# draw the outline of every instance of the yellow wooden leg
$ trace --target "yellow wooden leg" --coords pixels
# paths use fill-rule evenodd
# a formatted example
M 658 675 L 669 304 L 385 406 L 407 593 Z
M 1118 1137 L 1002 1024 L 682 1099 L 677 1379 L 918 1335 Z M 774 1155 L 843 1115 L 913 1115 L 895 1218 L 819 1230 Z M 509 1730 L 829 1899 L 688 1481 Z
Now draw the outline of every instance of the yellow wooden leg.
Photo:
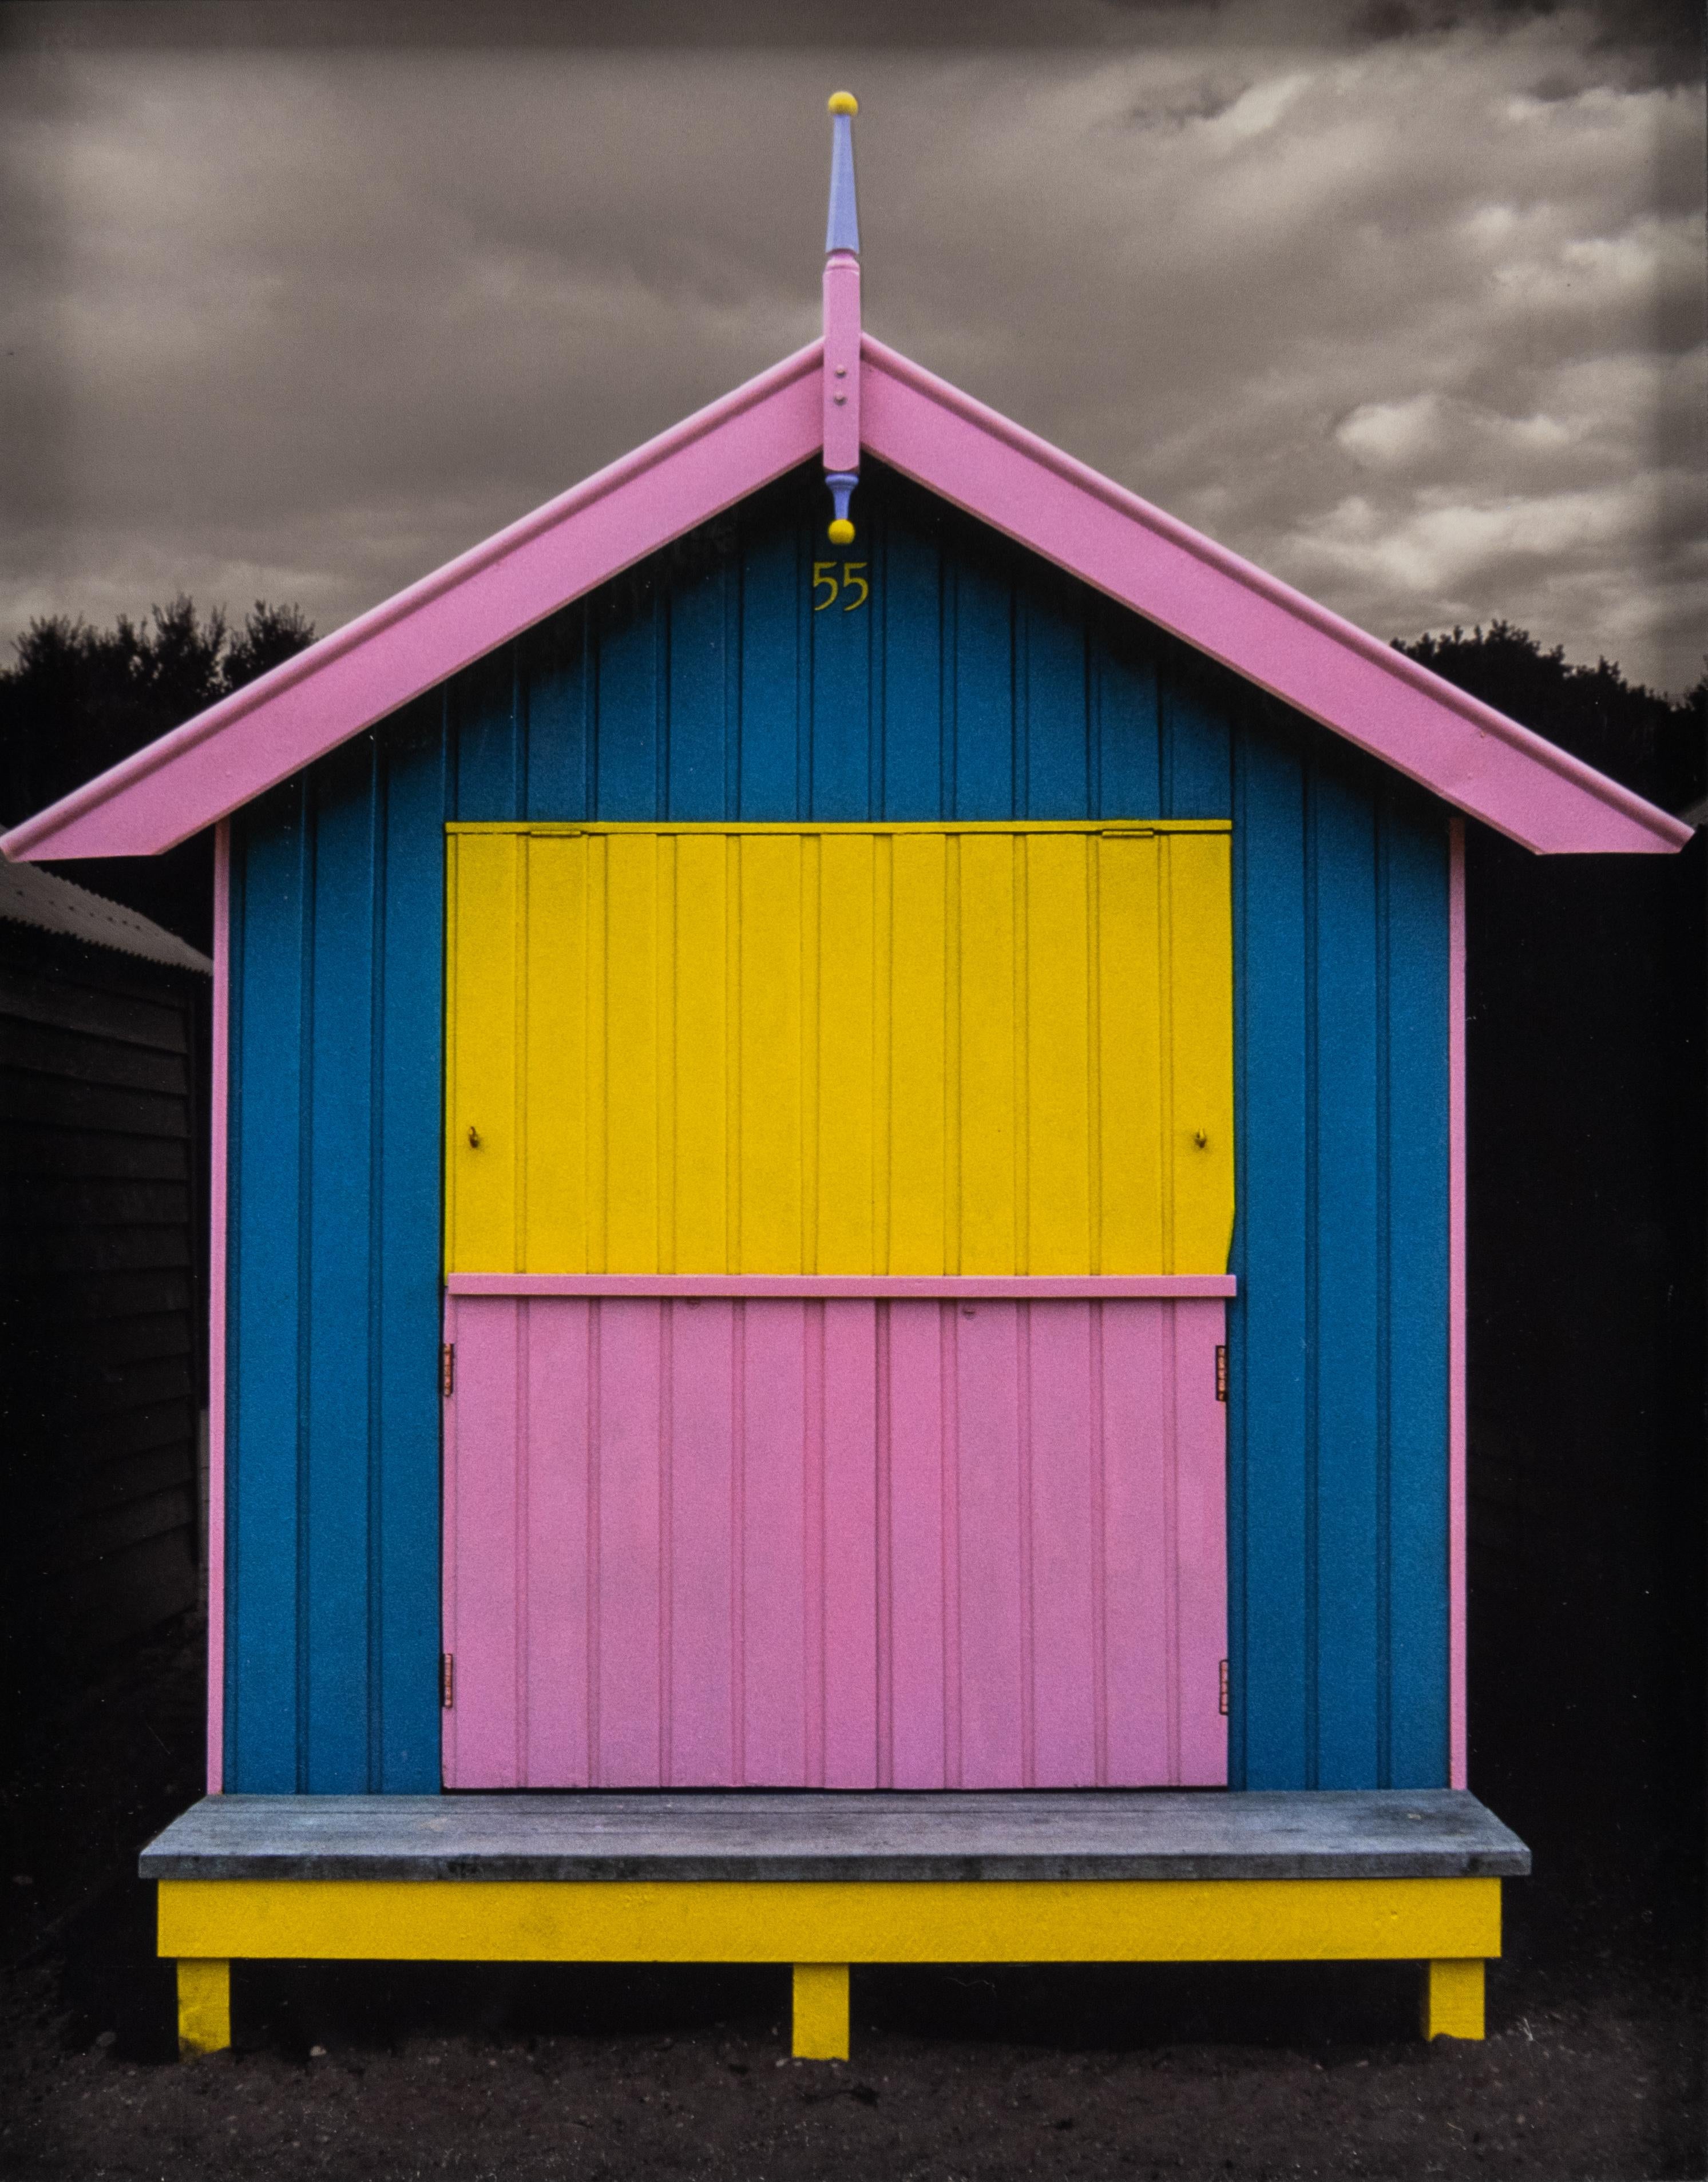
M 1425 1965 L 1422 2031 L 1426 2039 L 1445 2036 L 1478 2041 L 1484 2037 L 1484 1962 L 1480 1958 L 1433 1960 Z
M 847 1965 L 796 1964 L 793 1969 L 793 2055 L 799 2059 L 846 2060 L 849 2054 L 849 1970 Z
M 184 2057 L 224 2050 L 230 2045 L 230 1964 L 226 1960 L 179 1958 L 176 1967 L 180 2055 Z

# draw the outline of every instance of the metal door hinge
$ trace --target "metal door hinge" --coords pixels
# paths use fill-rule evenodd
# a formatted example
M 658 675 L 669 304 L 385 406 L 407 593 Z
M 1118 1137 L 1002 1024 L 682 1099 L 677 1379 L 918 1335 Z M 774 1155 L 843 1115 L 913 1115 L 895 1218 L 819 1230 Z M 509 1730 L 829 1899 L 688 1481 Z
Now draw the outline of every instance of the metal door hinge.
M 1229 1662 L 1226 1658 L 1218 1662 L 1218 1712 L 1223 1717 L 1229 1714 Z
M 1217 1344 L 1215 1350 L 1215 1393 L 1217 1400 L 1225 1403 L 1228 1398 L 1228 1351 L 1226 1344 Z
M 441 1346 L 441 1395 L 448 1398 L 454 1393 L 455 1369 L 455 1343 L 446 1343 Z
M 441 1708 L 449 1709 L 454 1706 L 454 1655 L 447 1652 L 441 1654 L 440 1689 Z

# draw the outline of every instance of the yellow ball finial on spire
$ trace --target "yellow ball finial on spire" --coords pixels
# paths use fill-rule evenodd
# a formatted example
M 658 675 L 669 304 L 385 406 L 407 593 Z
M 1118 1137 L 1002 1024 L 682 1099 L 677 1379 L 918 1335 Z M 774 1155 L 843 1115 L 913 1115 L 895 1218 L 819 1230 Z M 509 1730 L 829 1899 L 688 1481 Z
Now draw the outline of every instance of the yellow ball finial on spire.
M 832 93 L 827 102 L 827 110 L 833 114 L 846 114 L 851 116 L 858 113 L 858 102 L 853 93 L 844 91 L 839 91 Z

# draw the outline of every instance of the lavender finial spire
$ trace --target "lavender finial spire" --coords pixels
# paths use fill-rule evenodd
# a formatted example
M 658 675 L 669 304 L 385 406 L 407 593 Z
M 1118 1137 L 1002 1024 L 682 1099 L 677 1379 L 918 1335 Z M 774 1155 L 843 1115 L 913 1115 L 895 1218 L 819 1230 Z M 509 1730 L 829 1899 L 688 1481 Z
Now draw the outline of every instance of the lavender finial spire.
M 827 105 L 833 118 L 832 160 L 825 247 L 827 254 L 841 249 L 858 255 L 860 247 L 851 126 L 852 118 L 857 112 L 857 101 L 851 92 L 838 91 L 831 95 Z
M 843 547 L 853 542 L 856 532 L 848 512 L 850 496 L 858 484 L 860 444 L 860 291 L 859 239 L 851 127 L 858 103 L 851 92 L 838 91 L 827 102 L 834 128 L 824 284 L 824 462 L 835 511 L 826 534 L 832 544 Z

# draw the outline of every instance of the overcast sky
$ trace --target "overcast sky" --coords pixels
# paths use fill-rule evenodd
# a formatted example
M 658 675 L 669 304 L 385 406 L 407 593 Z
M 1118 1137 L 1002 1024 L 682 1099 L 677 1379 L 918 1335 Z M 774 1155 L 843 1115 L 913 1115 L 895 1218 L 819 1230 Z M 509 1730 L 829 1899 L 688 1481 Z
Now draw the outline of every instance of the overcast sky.
M 1505 616 L 1578 659 L 1614 656 L 1633 678 L 1681 690 L 1708 649 L 1708 492 L 1704 485 L 1704 102 L 1690 0 L 1609 0 L 1602 9 L 1387 0 L 1216 0 L 1166 8 L 1095 0 L 856 11 L 874 41 L 859 50 L 798 43 L 804 8 L 634 7 L 620 45 L 580 36 L 578 7 L 85 6 L 0 7 L 5 475 L 0 514 L 0 640 L 43 612 L 107 620 L 187 590 L 201 603 L 297 601 L 325 632 L 816 334 L 831 88 L 855 89 L 867 325 L 885 341 L 1385 638 Z

